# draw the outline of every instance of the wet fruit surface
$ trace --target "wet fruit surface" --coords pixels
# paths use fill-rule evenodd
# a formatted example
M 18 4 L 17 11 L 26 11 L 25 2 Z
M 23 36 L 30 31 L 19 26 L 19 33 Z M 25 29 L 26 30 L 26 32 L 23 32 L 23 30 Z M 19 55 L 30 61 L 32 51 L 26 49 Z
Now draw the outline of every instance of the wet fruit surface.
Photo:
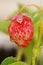
M 34 26 L 32 21 L 30 17 L 31 16 L 29 16 L 26 14 L 19 14 L 11 18 L 11 22 L 12 21 L 8 28 L 8 31 L 11 39 L 15 42 L 16 42 L 17 45 L 24 48 L 28 46 L 33 37 L 34 30 Z

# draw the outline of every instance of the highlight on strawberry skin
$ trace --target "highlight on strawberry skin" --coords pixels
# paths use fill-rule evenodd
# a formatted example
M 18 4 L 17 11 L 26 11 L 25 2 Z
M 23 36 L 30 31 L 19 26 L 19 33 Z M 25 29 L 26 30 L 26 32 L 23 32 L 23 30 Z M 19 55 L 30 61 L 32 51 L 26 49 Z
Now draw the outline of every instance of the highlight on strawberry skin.
M 10 38 L 20 47 L 24 48 L 28 46 L 33 38 L 34 32 L 34 25 L 30 16 L 29 15 L 20 13 L 21 14 L 17 14 L 16 16 L 10 18 L 11 22 L 12 23 L 8 26 L 8 30 Z

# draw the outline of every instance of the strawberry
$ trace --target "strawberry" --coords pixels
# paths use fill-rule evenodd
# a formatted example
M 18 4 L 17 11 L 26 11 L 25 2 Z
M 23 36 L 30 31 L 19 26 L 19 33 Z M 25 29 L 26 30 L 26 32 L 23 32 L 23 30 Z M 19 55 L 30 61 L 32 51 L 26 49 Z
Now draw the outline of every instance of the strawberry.
M 11 22 L 11 23 L 8 28 L 8 31 L 11 39 L 15 42 L 16 42 L 17 45 L 23 48 L 27 47 L 30 43 L 33 37 L 34 30 L 34 26 L 32 21 L 29 15 L 25 14 L 20 14 L 22 13 L 18 14 L 17 15 L 10 18 Z

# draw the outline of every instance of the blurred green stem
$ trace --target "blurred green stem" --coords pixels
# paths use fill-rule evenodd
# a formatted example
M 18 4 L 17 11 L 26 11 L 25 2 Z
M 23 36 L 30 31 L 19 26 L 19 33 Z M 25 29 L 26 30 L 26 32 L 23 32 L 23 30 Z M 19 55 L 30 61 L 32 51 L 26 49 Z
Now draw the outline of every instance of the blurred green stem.
M 43 30 L 43 21 L 40 21 L 40 25 L 38 29 L 39 29 L 38 33 L 38 37 L 33 49 L 33 54 L 32 61 L 32 65 L 35 65 L 35 61 L 40 52 L 39 49 L 41 43 L 41 39 Z
M 28 5 L 24 5 L 18 12 L 19 13 L 21 13 L 23 9 L 29 6 L 30 8 L 32 6 L 37 8 L 38 9 L 42 12 L 43 12 L 43 9 L 39 6 L 35 4 L 26 4 Z
M 21 58 L 23 52 L 23 48 L 19 47 L 18 52 L 16 58 L 18 61 L 22 59 Z

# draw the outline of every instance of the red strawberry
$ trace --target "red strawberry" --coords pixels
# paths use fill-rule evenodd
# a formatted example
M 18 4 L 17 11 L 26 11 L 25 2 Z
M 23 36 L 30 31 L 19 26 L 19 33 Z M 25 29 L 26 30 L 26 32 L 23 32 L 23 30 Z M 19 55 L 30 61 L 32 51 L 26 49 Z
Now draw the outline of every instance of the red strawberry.
M 19 14 L 11 18 L 11 22 L 12 21 L 8 28 L 8 31 L 10 36 L 14 42 L 16 42 L 17 45 L 24 48 L 25 47 L 27 47 L 30 43 L 31 39 L 32 41 L 34 31 L 34 27 L 33 23 L 31 19 L 28 15 L 23 14 Z

